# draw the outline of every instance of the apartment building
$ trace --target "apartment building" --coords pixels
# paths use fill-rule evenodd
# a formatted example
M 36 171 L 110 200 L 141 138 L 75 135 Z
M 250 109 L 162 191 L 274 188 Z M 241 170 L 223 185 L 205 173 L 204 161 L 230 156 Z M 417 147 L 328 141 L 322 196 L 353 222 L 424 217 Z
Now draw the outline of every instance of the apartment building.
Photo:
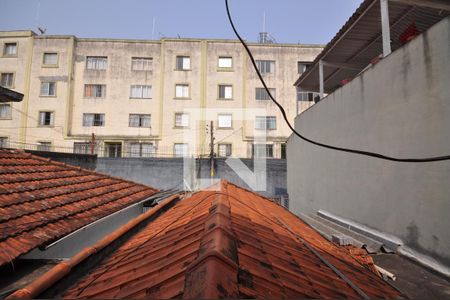
M 22 103 L 0 104 L 0 145 L 18 148 L 34 148 L 39 150 L 84 153 L 94 152 L 100 156 L 127 157 L 206 155 L 210 153 L 210 125 L 213 121 L 214 151 L 217 156 L 251 157 L 255 155 L 278 158 L 285 157 L 285 144 L 290 132 L 277 108 L 269 99 L 258 78 L 248 57 L 239 41 L 231 40 L 189 39 L 133 40 L 78 38 L 74 36 L 37 35 L 31 31 L 0 32 L 0 85 L 25 94 Z M 322 50 L 320 45 L 274 44 L 249 44 L 258 66 L 271 92 L 284 107 L 291 121 L 300 112 L 313 104 L 313 94 L 296 89 L 292 84 Z M 250 119 L 237 118 L 236 112 L 250 110 L 254 108 L 265 112 Z M 254 140 L 257 130 L 266 131 L 266 142 L 261 144 Z M 185 133 L 194 131 L 197 138 L 187 141 Z M 200 111 L 200 118 L 192 115 L 192 111 Z

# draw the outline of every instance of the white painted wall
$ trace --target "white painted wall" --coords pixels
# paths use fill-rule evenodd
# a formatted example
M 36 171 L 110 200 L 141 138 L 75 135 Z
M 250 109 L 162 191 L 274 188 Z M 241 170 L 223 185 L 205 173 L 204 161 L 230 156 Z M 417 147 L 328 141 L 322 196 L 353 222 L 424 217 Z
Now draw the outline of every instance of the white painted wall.
M 391 156 L 409 158 L 450 155 L 450 18 L 446 18 L 424 33 L 380 62 L 297 117 L 295 123 L 295 128 L 309 138 L 332 145 L 376 152 Z M 427 163 L 399 163 L 324 149 L 304 142 L 292 135 L 288 143 L 288 188 L 291 204 L 291 210 L 295 212 L 312 213 L 322 209 L 402 238 L 408 246 L 438 259 L 449 267 L 450 260 L 450 161 Z

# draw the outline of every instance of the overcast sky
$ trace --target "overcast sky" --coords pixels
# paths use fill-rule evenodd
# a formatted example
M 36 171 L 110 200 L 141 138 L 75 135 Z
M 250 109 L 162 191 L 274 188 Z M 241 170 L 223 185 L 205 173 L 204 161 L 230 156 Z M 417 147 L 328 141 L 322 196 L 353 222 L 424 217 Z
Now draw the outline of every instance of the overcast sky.
M 0 0 L 0 30 L 33 29 L 36 33 L 38 26 L 47 29 L 47 34 L 68 34 L 82 37 L 126 38 L 133 39 L 157 39 L 164 37 L 218 38 L 235 39 L 226 16 L 224 0 L 70 0 Z M 266 29 L 279 43 L 328 43 L 363 0 L 229 0 L 232 15 L 239 32 L 249 41 L 256 41 L 259 32 L 263 30 L 263 16 L 265 12 Z

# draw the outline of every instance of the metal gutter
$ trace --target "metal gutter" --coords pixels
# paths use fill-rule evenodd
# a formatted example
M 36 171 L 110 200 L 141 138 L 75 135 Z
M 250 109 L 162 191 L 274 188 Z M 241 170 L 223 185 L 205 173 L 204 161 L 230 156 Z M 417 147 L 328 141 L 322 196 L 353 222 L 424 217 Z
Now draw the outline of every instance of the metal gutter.
M 58 281 L 70 273 L 72 269 L 88 258 L 99 252 L 106 247 L 136 226 L 148 218 L 154 215 L 176 201 L 180 199 L 178 195 L 174 195 L 165 200 L 159 205 L 129 222 L 93 245 L 84 249 L 70 259 L 62 262 L 58 264 L 36 280 L 23 288 L 6 297 L 6 299 L 28 299 L 35 298 Z
M 96 226 L 99 222 L 102 222 L 116 215 L 121 213 L 134 207 L 142 204 L 148 201 L 155 199 L 155 196 L 159 196 L 157 194 L 153 194 L 153 195 L 145 199 L 130 205 L 104 217 L 99 219 L 80 228 L 49 244 L 44 246 L 42 250 L 46 250 L 50 248 L 67 239 L 81 231 L 82 231 L 88 228 Z

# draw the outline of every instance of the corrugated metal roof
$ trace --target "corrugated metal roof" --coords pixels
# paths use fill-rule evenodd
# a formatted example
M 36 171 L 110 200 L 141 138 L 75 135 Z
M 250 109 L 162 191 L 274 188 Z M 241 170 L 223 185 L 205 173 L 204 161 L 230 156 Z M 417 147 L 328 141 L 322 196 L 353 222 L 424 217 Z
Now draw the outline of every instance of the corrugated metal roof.
M 394 298 L 402 296 L 373 271 L 371 258 L 339 246 L 328 241 L 297 217 L 281 206 L 259 195 L 222 180 L 218 189 L 198 192 L 176 204 L 150 223 L 82 277 L 60 296 L 67 298 L 247 298 L 252 297 L 273 298 L 361 298 L 362 294 L 372 298 Z M 38 286 L 17 292 L 12 296 L 29 295 L 31 290 L 40 290 Z M 49 282 L 39 284 L 48 286 Z
M 300 77 L 296 82 L 295 85 L 310 91 L 319 91 L 319 60 L 335 63 L 341 63 L 350 64 L 357 67 L 355 69 L 348 69 L 332 67 L 328 66 L 324 68 L 324 91 L 329 94 L 341 85 L 341 80 L 354 77 L 370 64 L 372 60 L 382 54 L 381 16 L 379 0 L 365 0 L 336 35 L 316 58 L 313 63 Z M 450 11 L 446 11 L 437 9 L 407 4 L 404 2 L 389 1 L 389 14 L 391 37 L 391 44 L 392 52 L 402 46 L 401 37 L 405 30 L 413 24 L 421 34 L 433 25 L 450 15 Z
M 143 185 L 57 162 L 17 150 L 0 150 L 0 266 L 39 246 L 48 244 L 90 223 L 132 204 L 143 200 L 154 194 L 157 190 Z

